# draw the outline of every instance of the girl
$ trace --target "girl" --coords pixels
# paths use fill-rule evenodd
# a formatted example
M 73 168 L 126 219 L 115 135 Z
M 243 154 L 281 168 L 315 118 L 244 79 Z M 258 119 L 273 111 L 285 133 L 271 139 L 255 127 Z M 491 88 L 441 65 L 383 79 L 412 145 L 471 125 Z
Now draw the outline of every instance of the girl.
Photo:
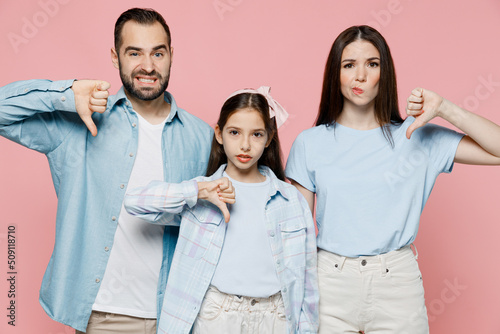
M 294 142 L 287 164 L 286 175 L 305 197 L 312 211 L 316 195 L 317 200 L 318 254 L 318 276 L 320 292 L 320 333 L 429 333 L 421 276 L 414 253 L 410 247 L 416 236 L 421 213 L 439 173 L 451 172 L 454 162 L 473 164 L 500 164 L 500 127 L 481 117 L 461 109 L 429 91 L 416 89 L 408 101 L 409 117 L 404 121 L 399 114 L 395 71 L 389 48 L 383 37 L 373 28 L 366 26 L 354 26 L 342 32 L 334 42 L 325 68 L 322 97 L 315 127 L 302 132 Z M 442 117 L 467 134 L 463 135 L 449 129 L 426 123 L 436 116 Z
M 286 112 L 269 96 L 269 87 L 262 87 L 257 90 L 244 90 L 234 93 L 224 104 L 216 126 L 207 173 L 208 177 L 200 177 L 178 184 L 153 182 L 146 187 L 134 190 L 126 196 L 125 206 L 130 213 L 157 224 L 180 224 L 180 233 L 167 284 L 159 326 L 159 333 L 188 333 L 193 326 L 193 333 L 316 333 L 318 325 L 318 304 L 315 229 L 307 202 L 294 187 L 284 182 L 276 120 Z M 276 112 L 276 117 L 270 118 L 270 113 Z

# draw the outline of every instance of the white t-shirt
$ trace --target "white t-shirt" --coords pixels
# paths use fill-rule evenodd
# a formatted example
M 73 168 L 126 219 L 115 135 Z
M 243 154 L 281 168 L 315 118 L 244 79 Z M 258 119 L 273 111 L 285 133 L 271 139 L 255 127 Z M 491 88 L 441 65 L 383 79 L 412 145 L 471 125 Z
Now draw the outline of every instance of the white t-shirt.
M 268 200 L 270 189 L 270 179 L 260 183 L 244 183 L 233 180 L 224 174 L 232 183 L 235 189 L 236 196 L 236 203 L 228 206 L 231 217 L 228 223 L 224 242 L 220 258 L 213 277 L 212 283 L 218 290 L 228 294 L 239 295 L 251 297 L 268 297 L 280 291 L 280 283 L 275 268 L 270 244 L 265 225 L 265 207 Z
M 163 251 L 163 237 L 164 227 L 150 224 L 127 213 L 122 204 L 111 253 L 101 285 L 92 309 L 97 311 L 120 314 L 143 318 L 157 318 L 157 289 Z M 162 132 L 165 122 L 153 126 L 137 113 L 139 126 L 138 147 L 134 164 L 127 187 L 127 190 L 146 185 L 153 180 L 163 180 L 163 167 L 161 145 Z

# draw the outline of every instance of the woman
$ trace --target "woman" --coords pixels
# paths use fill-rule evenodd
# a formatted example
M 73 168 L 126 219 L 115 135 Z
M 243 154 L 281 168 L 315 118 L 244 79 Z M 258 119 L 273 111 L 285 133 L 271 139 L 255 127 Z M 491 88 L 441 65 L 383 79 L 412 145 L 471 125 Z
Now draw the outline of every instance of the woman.
M 438 175 L 442 172 L 451 172 L 454 162 L 471 164 L 500 165 L 500 127 L 481 117 L 460 108 L 430 91 L 416 88 L 408 100 L 408 118 L 404 121 L 399 114 L 395 71 L 389 48 L 383 37 L 373 28 L 366 26 L 354 26 L 342 32 L 334 42 L 326 64 L 321 101 L 316 126 L 301 133 L 294 142 L 286 168 L 286 175 L 306 198 L 312 211 L 316 195 L 317 199 L 318 255 L 318 275 L 320 291 L 320 333 L 429 333 L 422 281 L 416 258 L 410 246 L 416 237 L 421 213 Z M 435 117 L 441 117 L 463 131 L 466 135 L 438 126 L 426 123 Z

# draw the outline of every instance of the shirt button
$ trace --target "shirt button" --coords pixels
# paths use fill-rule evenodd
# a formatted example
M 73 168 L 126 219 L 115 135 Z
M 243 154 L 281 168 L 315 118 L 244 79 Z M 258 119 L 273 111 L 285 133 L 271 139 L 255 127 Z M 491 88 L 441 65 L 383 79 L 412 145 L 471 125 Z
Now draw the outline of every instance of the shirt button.
M 270 232 L 270 236 L 273 237 L 275 236 L 275 233 L 274 232 Z
M 257 301 L 254 299 L 252 299 L 251 304 L 251 306 L 254 306 L 255 305 Z
M 367 264 L 367 261 L 363 259 L 361 262 L 361 265 L 364 266 Z
M 132 153 L 130 153 L 129 156 L 132 157 L 135 155 Z
M 280 264 L 280 260 L 279 259 L 275 262 L 279 265 Z
M 26 88 L 24 91 L 24 92 L 28 92 L 30 90 Z
M 291 315 L 288 315 L 288 320 L 291 320 Z
M 129 103 L 127 100 L 125 103 L 128 107 Z
M 287 287 L 283 288 L 283 292 L 286 293 L 287 292 L 287 288 L 285 288 Z
M 107 252 L 110 250 L 108 249 L 110 248 L 106 247 L 103 249 Z
M 64 97 L 61 97 L 61 101 L 64 102 L 66 101 L 66 97 L 62 96 Z
M 100 283 L 100 279 L 98 277 L 95 281 L 96 283 Z
M 124 189 L 124 184 L 121 184 L 120 187 L 122 189 Z
M 112 219 L 112 221 L 116 221 L 116 217 L 114 216 L 110 219 Z
M 131 125 L 135 128 L 137 126 L 136 123 L 134 123 Z

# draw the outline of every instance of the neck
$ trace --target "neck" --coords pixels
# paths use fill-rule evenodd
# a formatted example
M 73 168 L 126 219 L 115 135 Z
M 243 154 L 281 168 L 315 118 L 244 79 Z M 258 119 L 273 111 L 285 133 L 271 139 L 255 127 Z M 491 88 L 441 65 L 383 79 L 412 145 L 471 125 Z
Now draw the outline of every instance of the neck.
M 380 125 L 377 121 L 375 115 L 375 110 L 373 104 L 365 106 L 361 106 L 353 105 L 349 103 L 344 103 L 344 106 L 340 115 L 337 120 L 338 123 L 344 126 L 359 130 L 369 130 L 380 127 Z
M 139 99 L 135 97 L 130 94 L 125 89 L 125 94 L 130 101 L 134 110 L 138 113 L 151 124 L 158 124 L 164 121 L 169 114 L 171 109 L 171 105 L 165 101 L 163 93 L 157 98 L 153 100 L 148 101 Z
M 238 168 L 233 165 L 228 164 L 225 171 L 229 177 L 239 182 L 248 183 L 259 183 L 265 181 L 266 177 L 259 172 L 257 164 L 253 165 L 251 168 L 243 170 Z

